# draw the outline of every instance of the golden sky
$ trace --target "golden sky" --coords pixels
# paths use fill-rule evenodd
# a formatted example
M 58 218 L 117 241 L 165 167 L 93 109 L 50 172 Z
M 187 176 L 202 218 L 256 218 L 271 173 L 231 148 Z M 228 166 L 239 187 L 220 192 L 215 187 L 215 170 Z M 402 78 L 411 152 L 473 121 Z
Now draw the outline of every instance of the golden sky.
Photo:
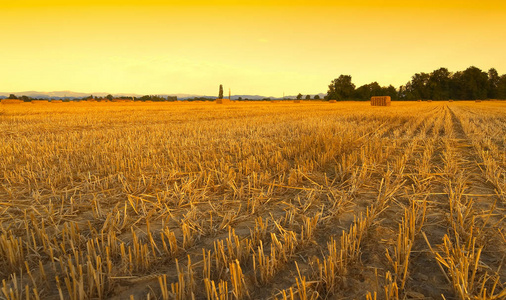
M 500 74 L 506 73 L 506 1 L 344 1 L 300 0 L 254 1 L 210 0 L 206 1 L 116 0 L 60 1 L 0 0 L 0 92 L 73 90 L 79 92 L 137 93 L 144 94 L 182 93 L 216 95 L 220 83 L 234 94 L 255 94 L 275 96 L 326 92 L 329 82 L 341 74 L 350 74 L 357 86 L 375 81 L 383 85 L 392 84 L 397 87 L 406 83 L 414 73 L 431 71 L 445 66 L 452 71 L 463 70 L 472 65 L 486 70 L 494 66 Z

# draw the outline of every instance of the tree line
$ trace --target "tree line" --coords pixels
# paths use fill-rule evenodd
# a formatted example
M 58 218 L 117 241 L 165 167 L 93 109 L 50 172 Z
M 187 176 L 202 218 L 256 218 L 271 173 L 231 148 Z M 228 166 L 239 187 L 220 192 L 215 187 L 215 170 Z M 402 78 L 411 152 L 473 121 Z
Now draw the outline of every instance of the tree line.
M 167 101 L 176 101 L 178 100 L 177 96 L 169 96 L 165 97 L 156 95 L 145 95 L 140 97 L 120 96 L 115 97 L 109 93 L 106 97 L 99 96 L 95 96 L 91 95 L 80 98 L 78 97 L 51 97 L 53 98 L 45 97 L 30 97 L 23 95 L 19 97 L 14 94 L 10 94 L 7 99 L 18 99 L 27 102 L 34 100 L 46 100 L 55 99 L 71 101 L 88 100 L 108 100 L 119 99 L 123 100 L 146 101 L 152 101 L 156 102 Z
M 373 96 L 390 96 L 392 100 L 447 100 L 451 99 L 468 100 L 501 99 L 506 99 L 506 74 L 500 76 L 494 67 L 485 72 L 476 67 L 472 66 L 465 70 L 452 73 L 446 68 L 440 68 L 429 73 L 422 72 L 414 74 L 408 82 L 397 89 L 392 85 L 385 87 L 380 86 L 377 82 L 363 85 L 357 88 L 352 82 L 352 77 L 349 75 L 341 75 L 330 83 L 325 100 L 368 100 Z
M 300 93 L 296 96 L 297 101 L 298 100 L 302 100 L 304 96 Z M 310 95 L 306 95 L 304 99 L 307 100 L 311 100 L 311 96 Z M 320 98 L 320 96 L 319 95 L 315 95 L 313 99 L 315 100 L 319 100 Z

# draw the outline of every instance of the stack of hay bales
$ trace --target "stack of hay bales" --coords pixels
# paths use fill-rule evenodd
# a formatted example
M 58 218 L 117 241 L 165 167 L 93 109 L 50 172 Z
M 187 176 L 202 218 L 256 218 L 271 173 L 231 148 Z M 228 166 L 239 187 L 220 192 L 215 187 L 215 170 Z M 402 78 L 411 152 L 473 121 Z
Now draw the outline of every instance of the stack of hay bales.
M 281 101 L 274 100 L 269 101 L 272 103 L 278 103 Z
M 391 104 L 391 97 L 389 96 L 375 96 L 371 97 L 371 105 L 374 106 L 390 106 Z
M 1 104 L 19 104 L 23 103 L 23 101 L 18 99 L 2 99 L 1 102 Z
M 432 100 L 427 100 L 427 102 L 432 102 Z
M 296 103 L 300 103 L 303 101 L 301 100 L 295 100 L 292 102 Z
M 34 104 L 42 104 L 49 103 L 49 101 L 47 100 L 32 100 L 31 103 Z
M 64 101 L 60 100 L 52 100 L 49 102 L 54 103 L 61 103 Z
M 337 103 L 337 100 L 329 100 L 329 103 Z
M 231 102 L 230 99 L 216 99 L 216 103 L 219 104 L 229 104 Z
M 452 98 L 451 100 L 450 98 L 449 102 L 453 102 Z
M 422 102 L 422 100 L 417 100 L 417 102 Z

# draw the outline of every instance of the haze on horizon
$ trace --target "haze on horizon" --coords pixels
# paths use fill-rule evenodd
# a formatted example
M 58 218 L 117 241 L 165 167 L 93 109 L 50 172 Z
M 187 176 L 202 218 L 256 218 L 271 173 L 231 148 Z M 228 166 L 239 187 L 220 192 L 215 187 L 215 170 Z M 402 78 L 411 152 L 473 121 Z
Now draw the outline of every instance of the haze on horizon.
M 0 52 L 0 92 L 72 90 L 78 92 L 98 92 L 151 94 L 182 93 L 212 95 L 217 94 L 219 83 L 234 94 L 257 94 L 272 96 L 325 93 L 331 80 L 342 74 L 350 74 L 357 86 L 375 81 L 382 85 L 393 84 L 396 88 L 406 83 L 414 73 L 431 71 L 444 66 L 451 71 L 463 70 L 472 65 L 486 71 L 493 66 L 501 74 L 506 73 L 506 39 L 506 4 L 502 1 L 378 1 L 251 1 L 216 0 L 212 1 L 111 1 L 40 1 L 19 0 L 0 3 L 0 38 L 3 42 Z

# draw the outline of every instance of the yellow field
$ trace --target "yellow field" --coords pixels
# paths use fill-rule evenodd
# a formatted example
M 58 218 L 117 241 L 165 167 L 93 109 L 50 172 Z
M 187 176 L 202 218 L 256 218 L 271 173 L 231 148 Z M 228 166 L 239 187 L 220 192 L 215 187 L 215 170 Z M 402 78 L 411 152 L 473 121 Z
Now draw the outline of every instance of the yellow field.
M 392 107 L 375 107 L 366 102 L 309 102 L 291 103 L 250 102 L 221 105 L 208 103 L 53 103 L 0 105 L 0 299 L 397 299 L 506 299 L 506 102 L 392 102 Z

